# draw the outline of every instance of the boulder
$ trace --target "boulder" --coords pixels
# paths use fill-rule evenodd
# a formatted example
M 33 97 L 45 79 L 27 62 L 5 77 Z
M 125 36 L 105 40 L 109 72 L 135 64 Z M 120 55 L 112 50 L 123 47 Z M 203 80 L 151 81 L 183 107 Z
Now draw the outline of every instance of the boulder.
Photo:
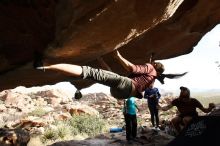
M 112 57 L 111 51 L 119 49 L 122 55 L 133 63 L 143 63 L 147 62 L 151 53 L 155 53 L 155 59 L 163 59 L 170 58 L 189 53 L 193 50 L 193 48 L 201 39 L 204 35 L 220 22 L 220 5 L 219 0 L 212 0 L 211 2 L 206 0 L 141 0 L 95 0 L 91 1 L 53 0 L 17 0 L 0 0 L 0 60 L 0 90 L 15 88 L 22 85 L 28 87 L 49 84 L 53 84 L 62 81 L 70 81 L 79 89 L 86 87 L 94 83 L 83 80 L 76 80 L 60 74 L 48 71 L 42 72 L 34 69 L 37 65 L 42 64 L 42 59 L 45 64 L 62 63 L 73 63 L 83 65 L 89 65 L 100 68 L 106 68 L 121 74 L 127 75 L 127 73 Z
M 0 131 L 0 145 L 5 146 L 10 146 L 14 145 L 13 146 L 17 145 L 18 146 L 22 146 L 27 145 L 30 139 L 30 136 L 28 132 L 24 130 L 20 129 L 9 129 L 1 128 Z

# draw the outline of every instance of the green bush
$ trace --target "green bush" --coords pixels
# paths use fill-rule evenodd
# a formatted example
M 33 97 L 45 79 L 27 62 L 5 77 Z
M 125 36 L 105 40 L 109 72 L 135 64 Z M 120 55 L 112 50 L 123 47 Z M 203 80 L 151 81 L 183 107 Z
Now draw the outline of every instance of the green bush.
M 47 113 L 43 108 L 39 107 L 37 108 L 31 112 L 27 114 L 30 116 L 36 116 L 40 117 L 46 114 Z
M 49 140 L 56 140 L 58 137 L 57 131 L 49 128 L 47 129 L 46 130 L 41 139 L 43 143 L 47 142 Z
M 71 134 L 71 127 L 70 126 L 65 124 L 60 124 L 62 125 L 59 125 L 57 130 L 57 134 L 59 138 L 63 139 L 67 136 Z
M 72 135 L 75 136 L 79 134 L 80 133 L 78 129 L 75 127 L 73 127 L 69 126 L 71 127 L 70 130 Z
M 70 122 L 70 126 L 74 127 L 80 134 L 86 134 L 90 136 L 94 136 L 100 133 L 101 133 L 105 130 L 106 124 L 104 120 L 96 116 L 84 115 L 75 115 L 70 119 L 69 124 Z
M 47 129 L 46 130 L 41 139 L 42 139 L 42 142 L 45 143 L 52 140 L 56 140 L 62 139 L 62 140 L 66 138 L 71 137 L 78 135 L 83 135 L 94 136 L 104 132 L 107 124 L 106 123 L 103 119 L 96 116 L 84 115 L 74 115 L 70 120 L 62 121 L 56 121 L 51 124 L 54 125 L 58 128 L 53 130 L 49 128 Z

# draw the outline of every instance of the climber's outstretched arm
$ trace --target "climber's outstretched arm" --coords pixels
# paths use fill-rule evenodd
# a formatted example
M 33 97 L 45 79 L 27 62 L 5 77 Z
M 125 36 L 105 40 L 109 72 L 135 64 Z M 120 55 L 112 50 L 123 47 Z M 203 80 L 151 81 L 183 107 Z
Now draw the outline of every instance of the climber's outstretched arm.
M 118 50 L 116 50 L 113 52 L 116 59 L 119 60 L 119 61 L 122 65 L 127 71 L 131 72 L 133 68 L 132 67 L 134 64 L 128 61 L 128 60 L 121 56 L 121 55 Z

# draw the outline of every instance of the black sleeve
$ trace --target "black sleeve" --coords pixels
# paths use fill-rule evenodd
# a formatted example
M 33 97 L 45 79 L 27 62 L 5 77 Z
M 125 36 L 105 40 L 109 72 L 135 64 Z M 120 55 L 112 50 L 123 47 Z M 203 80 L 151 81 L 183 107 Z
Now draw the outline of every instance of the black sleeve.
M 174 106 L 177 106 L 178 104 L 178 98 L 176 99 L 175 99 L 170 103 Z

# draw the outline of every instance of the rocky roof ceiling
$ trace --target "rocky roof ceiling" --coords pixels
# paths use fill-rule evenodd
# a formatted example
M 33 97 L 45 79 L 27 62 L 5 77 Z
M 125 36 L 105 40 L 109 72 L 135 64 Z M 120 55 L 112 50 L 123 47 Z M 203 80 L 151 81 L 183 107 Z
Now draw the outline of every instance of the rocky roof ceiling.
M 65 76 L 61 74 L 48 71 L 44 72 L 33 69 L 33 62 L 37 55 L 43 56 L 44 61 L 50 64 L 55 63 L 73 63 L 103 68 L 103 64 L 107 64 L 111 70 L 121 74 L 127 74 L 112 58 L 110 53 L 115 49 L 119 49 L 122 55 L 133 63 L 142 63 L 147 61 L 153 51 L 156 59 L 163 59 L 175 57 L 184 54 L 190 53 L 201 38 L 217 24 L 220 22 L 220 4 L 219 0 L 120 0 L 1 0 L 0 5 L 0 90 L 11 88 L 22 85 L 27 87 L 48 84 L 53 84 L 60 81 L 66 81 L 70 79 Z M 79 89 L 91 83 L 85 81 L 71 79 L 72 84 L 73 82 Z

